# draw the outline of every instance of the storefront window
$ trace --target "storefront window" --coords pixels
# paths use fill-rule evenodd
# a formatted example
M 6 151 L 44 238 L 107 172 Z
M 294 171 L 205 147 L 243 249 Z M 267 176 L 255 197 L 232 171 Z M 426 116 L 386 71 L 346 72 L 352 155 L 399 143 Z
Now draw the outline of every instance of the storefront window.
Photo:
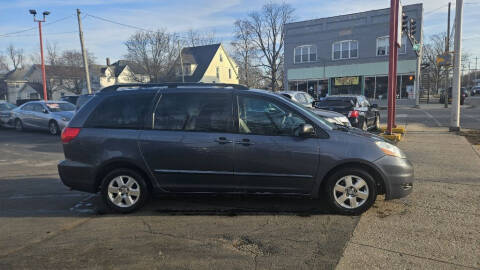
M 317 97 L 318 81 L 314 80 L 310 81 L 308 81 L 308 94 L 314 98 L 316 99 Z
M 375 77 L 366 77 L 365 80 L 365 84 L 364 88 L 365 92 L 365 96 L 370 99 L 375 99 L 376 95 L 375 94 Z
M 289 81 L 288 84 L 288 89 L 292 91 L 297 91 L 297 81 Z
M 318 92 L 318 98 L 323 97 L 325 97 L 328 93 L 328 80 L 321 80 L 319 81 Z
M 388 97 L 387 92 L 388 94 L 388 77 L 386 76 L 378 76 L 380 77 L 376 77 L 376 85 L 375 98 L 383 100 L 386 100 Z
M 298 81 L 298 89 L 296 90 L 300 91 L 307 92 L 307 81 Z

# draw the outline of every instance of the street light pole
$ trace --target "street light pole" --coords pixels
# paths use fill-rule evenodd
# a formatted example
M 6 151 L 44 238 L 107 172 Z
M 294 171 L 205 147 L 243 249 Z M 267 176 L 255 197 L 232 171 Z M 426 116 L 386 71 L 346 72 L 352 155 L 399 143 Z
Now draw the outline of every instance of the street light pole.
M 41 14 L 43 15 L 43 20 L 37 20 L 36 18 L 36 14 L 37 14 L 36 10 L 29 10 L 29 13 L 33 15 L 34 19 L 34 22 L 38 22 L 39 30 L 40 45 L 41 63 L 42 76 L 43 90 L 44 100 L 47 101 L 48 99 L 46 85 L 46 76 L 44 59 L 43 48 L 42 30 L 41 25 L 42 27 L 42 22 L 45 22 L 45 17 L 51 13 L 49 11 L 45 11 Z
M 463 5 L 463 0 L 457 0 L 455 10 L 456 8 L 455 21 L 455 32 L 454 55 L 455 53 L 454 62 L 454 72 L 453 76 L 452 97 L 452 107 L 451 112 L 450 131 L 460 131 L 460 110 L 461 70 L 461 49 L 462 27 Z

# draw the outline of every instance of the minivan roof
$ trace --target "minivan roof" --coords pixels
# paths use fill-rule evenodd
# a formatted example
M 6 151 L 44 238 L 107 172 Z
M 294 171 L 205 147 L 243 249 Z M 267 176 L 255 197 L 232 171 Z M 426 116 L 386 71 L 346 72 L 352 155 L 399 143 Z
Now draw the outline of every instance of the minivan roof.
M 119 84 L 106 87 L 101 90 L 101 92 L 113 92 L 119 90 L 123 90 L 145 89 L 152 88 L 185 88 L 183 87 L 194 88 L 196 87 L 201 88 L 230 88 L 240 90 L 249 90 L 249 88 L 243 85 L 238 84 L 216 83 L 185 83 L 167 82 L 165 83 L 143 83 L 123 84 Z

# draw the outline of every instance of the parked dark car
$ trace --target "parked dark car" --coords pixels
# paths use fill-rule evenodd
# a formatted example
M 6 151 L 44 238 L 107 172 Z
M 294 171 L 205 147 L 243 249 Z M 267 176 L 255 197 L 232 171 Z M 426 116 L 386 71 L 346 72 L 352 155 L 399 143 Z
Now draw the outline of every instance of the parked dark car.
M 17 107 L 17 106 L 10 103 L 4 101 L 0 101 L 0 126 L 10 126 L 13 124 L 11 111 Z
M 336 124 L 347 126 L 351 126 L 350 122 L 347 117 L 341 114 L 336 112 L 319 109 L 312 106 L 315 102 L 313 98 L 307 93 L 299 91 L 282 91 L 277 93 L 278 94 L 292 101 L 309 109 L 316 114 L 322 117 L 331 123 Z
M 134 90 L 122 90 L 122 84 L 105 88 L 81 108 L 63 131 L 61 136 L 65 157 L 58 165 L 59 175 L 65 185 L 74 189 L 94 193 L 98 192 L 109 207 L 119 212 L 131 212 L 141 207 L 152 193 L 227 193 L 300 195 L 316 198 L 323 197 L 333 209 L 341 213 L 358 214 L 372 206 L 378 194 L 386 194 L 386 200 L 405 196 L 412 191 L 413 167 L 399 148 L 377 136 L 361 130 L 333 125 L 305 108 L 269 91 L 249 89 L 241 85 L 219 84 L 187 84 L 145 84 Z
M 53 135 L 58 135 L 71 119 L 73 117 L 75 106 L 69 102 L 61 101 L 31 101 L 33 102 L 28 102 L 17 108 L 12 111 L 12 117 L 17 131 L 22 131 L 25 129 L 31 129 L 48 130 Z
M 466 93 L 467 89 L 463 87 L 461 88 L 460 101 L 460 105 L 464 105 L 465 100 L 467 96 Z M 452 87 L 449 87 L 448 90 L 448 103 L 451 104 L 452 102 Z M 439 103 L 443 104 L 444 102 L 445 104 L 445 91 L 442 91 L 442 92 L 440 96 Z
M 479 95 L 480 93 L 480 86 L 474 86 L 476 87 L 472 87 L 471 91 L 471 95 L 473 96 L 475 95 Z
M 347 116 L 350 122 L 353 127 L 361 128 L 362 130 L 379 129 L 380 127 L 380 113 L 377 108 L 376 104 L 371 105 L 365 96 L 357 95 L 340 95 L 338 96 L 330 96 L 323 98 L 316 103 L 316 107 L 320 109 L 328 110 L 337 112 Z
M 77 101 L 79 97 L 78 95 L 72 95 L 68 96 L 64 96 L 60 98 L 60 100 L 68 102 L 74 105 L 76 105 Z

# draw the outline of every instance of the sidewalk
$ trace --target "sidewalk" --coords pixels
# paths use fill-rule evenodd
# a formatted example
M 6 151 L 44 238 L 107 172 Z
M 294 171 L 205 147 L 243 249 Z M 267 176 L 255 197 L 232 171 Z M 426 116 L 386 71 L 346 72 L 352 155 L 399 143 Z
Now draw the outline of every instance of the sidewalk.
M 480 157 L 469 142 L 464 138 L 445 131 L 445 128 L 428 128 L 424 126 L 409 124 L 406 138 L 398 145 L 405 151 L 415 167 L 416 181 L 413 192 L 406 198 L 398 200 L 388 201 L 378 198 L 375 206 L 362 216 L 338 264 L 337 269 L 480 269 Z

